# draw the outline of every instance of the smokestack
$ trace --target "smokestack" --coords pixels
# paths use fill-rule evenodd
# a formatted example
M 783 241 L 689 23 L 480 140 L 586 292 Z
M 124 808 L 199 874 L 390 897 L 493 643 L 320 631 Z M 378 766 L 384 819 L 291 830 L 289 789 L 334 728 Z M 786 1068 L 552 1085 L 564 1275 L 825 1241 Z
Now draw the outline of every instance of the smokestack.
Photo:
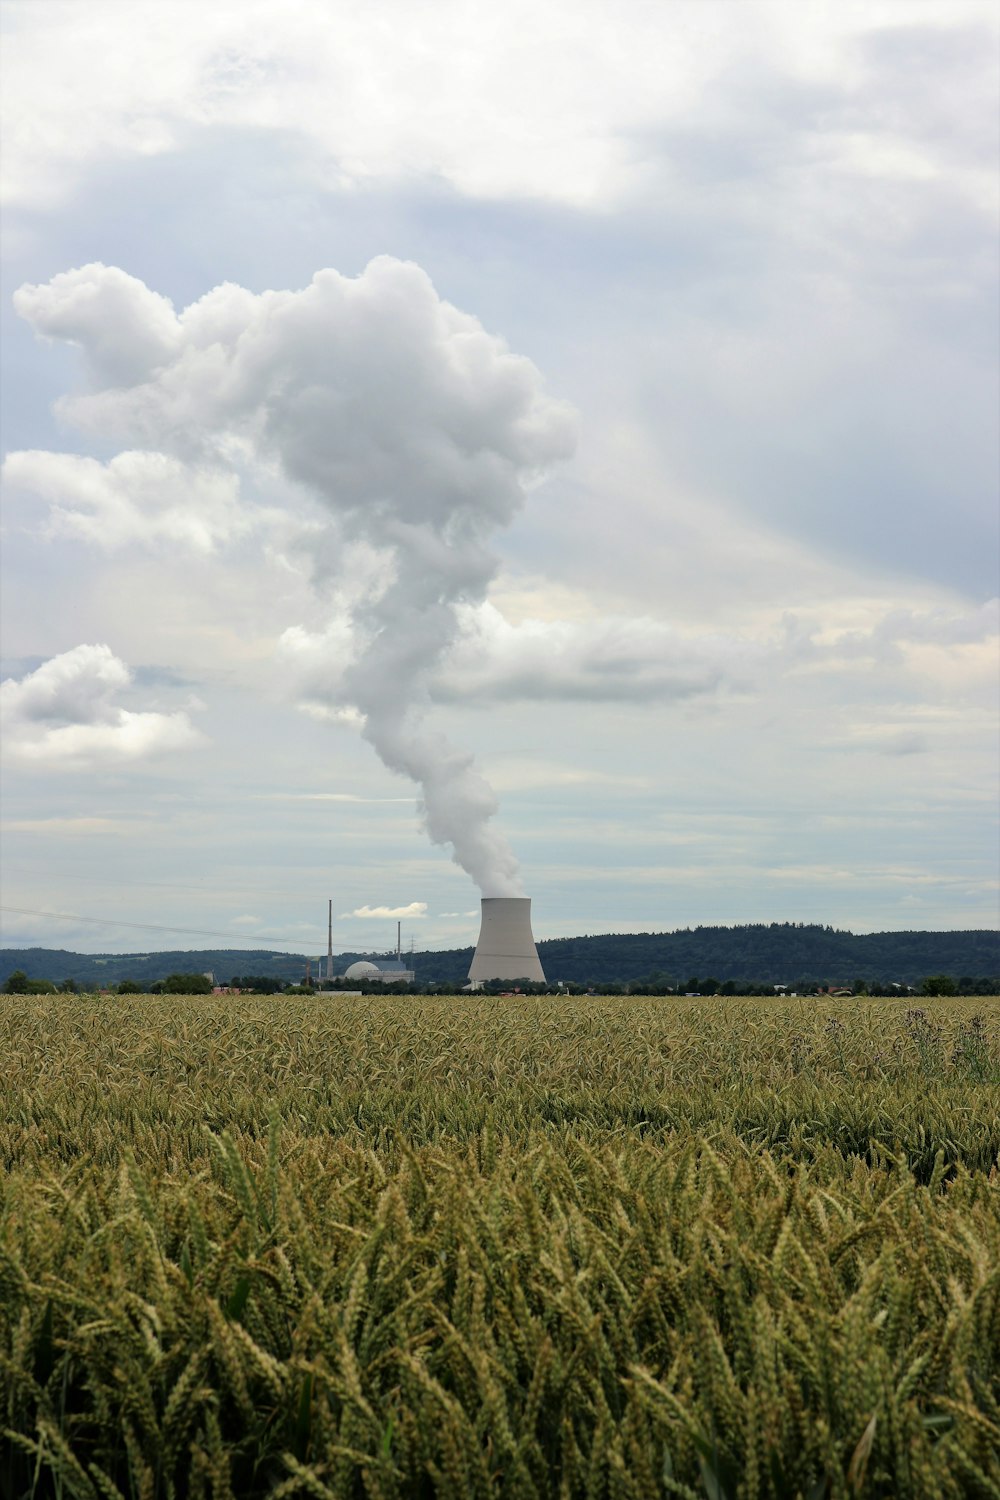
M 396 958 L 399 962 L 401 955 L 401 921 L 397 921 L 397 939 Z
M 333 979 L 332 927 L 332 897 L 328 902 L 328 949 L 326 971 L 326 979 Z
M 524 979 L 545 983 L 545 978 L 532 934 L 530 914 L 531 899 L 519 897 L 483 898 L 480 935 L 469 973 L 470 980 L 475 984 L 489 980 L 515 980 Z

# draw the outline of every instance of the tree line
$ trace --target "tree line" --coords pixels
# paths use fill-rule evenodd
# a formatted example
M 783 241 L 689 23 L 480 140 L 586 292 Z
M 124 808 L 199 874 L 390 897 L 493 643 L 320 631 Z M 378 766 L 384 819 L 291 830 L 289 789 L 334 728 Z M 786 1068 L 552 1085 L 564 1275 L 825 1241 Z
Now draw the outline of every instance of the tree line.
M 816 996 L 832 993 L 854 997 L 917 994 L 924 996 L 1000 995 L 1000 977 L 939 974 L 925 975 L 916 986 L 857 977 L 848 987 L 807 979 L 791 984 L 721 980 L 711 975 L 691 976 L 681 983 L 657 972 L 634 981 L 611 980 L 600 985 L 599 993 L 613 995 L 710 997 L 715 996 L 753 997 L 787 995 Z M 232 977 L 229 987 L 242 993 L 267 994 L 335 993 L 345 989 L 378 995 L 394 994 L 457 995 L 467 990 L 467 983 L 436 981 L 409 984 L 338 981 L 332 983 L 287 985 L 269 976 L 244 975 Z M 214 987 L 207 975 L 195 972 L 175 972 L 146 986 L 129 977 L 118 982 L 111 991 L 120 995 L 139 994 L 208 995 Z M 500 996 L 514 992 L 525 995 L 560 994 L 575 996 L 597 993 L 597 987 L 571 983 L 542 983 L 490 981 L 481 992 Z M 71 994 L 87 992 L 70 977 L 61 982 L 31 978 L 21 969 L 11 972 L 2 989 L 5 994 Z

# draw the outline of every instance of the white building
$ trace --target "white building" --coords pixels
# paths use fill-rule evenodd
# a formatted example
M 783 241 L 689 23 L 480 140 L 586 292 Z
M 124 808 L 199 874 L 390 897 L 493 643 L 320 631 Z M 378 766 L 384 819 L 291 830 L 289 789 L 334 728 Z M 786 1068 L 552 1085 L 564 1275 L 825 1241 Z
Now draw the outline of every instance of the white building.
M 370 983 L 393 983 L 397 982 L 410 983 L 415 980 L 415 972 L 405 966 L 399 958 L 378 958 L 380 959 L 359 960 L 350 965 L 344 972 L 343 978 L 353 981 L 365 980 Z

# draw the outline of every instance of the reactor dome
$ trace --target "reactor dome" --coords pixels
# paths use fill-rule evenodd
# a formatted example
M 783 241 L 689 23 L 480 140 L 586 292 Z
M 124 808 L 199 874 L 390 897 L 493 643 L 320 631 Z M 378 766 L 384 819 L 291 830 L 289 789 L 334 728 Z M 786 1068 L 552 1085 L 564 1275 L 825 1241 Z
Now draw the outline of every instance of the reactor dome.
M 380 977 L 381 972 L 377 965 L 363 960 L 352 964 L 346 969 L 344 977 L 351 980 L 372 979 Z

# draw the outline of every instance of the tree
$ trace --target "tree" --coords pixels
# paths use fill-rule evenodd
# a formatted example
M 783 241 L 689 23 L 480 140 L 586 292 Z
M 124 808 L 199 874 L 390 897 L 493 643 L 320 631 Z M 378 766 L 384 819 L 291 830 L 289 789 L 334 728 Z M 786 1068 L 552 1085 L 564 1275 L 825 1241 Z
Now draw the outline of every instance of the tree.
M 65 978 L 58 986 L 58 990 L 63 993 L 78 993 L 78 987 L 76 981 L 71 978 Z
M 211 981 L 202 973 L 174 973 L 167 976 L 163 982 L 163 993 L 192 995 L 203 994 L 211 994 L 213 986 Z
M 4 986 L 4 992 L 11 994 L 23 994 L 28 992 L 28 980 L 25 971 L 17 969 L 11 973 Z
M 137 994 L 142 993 L 142 988 L 139 983 L 132 979 L 126 978 L 119 983 L 117 987 L 117 993 L 122 994 Z
M 956 993 L 956 982 L 951 976 L 944 974 L 937 974 L 925 977 L 921 986 L 921 994 L 929 996 L 950 996 Z

